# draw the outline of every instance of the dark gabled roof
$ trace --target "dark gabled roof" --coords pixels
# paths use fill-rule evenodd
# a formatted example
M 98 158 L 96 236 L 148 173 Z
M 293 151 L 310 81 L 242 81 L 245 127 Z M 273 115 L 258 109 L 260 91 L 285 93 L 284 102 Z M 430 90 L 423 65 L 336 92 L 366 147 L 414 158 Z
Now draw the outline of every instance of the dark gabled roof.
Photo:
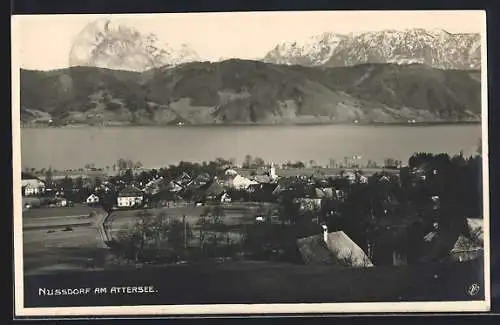
M 128 186 L 119 192 L 118 196 L 121 197 L 130 197 L 141 196 L 145 194 L 140 190 L 133 186 Z
M 185 172 L 183 172 L 180 176 L 176 178 L 174 182 L 181 184 L 181 185 L 191 181 L 192 179 L 192 177 L 188 174 Z
M 256 191 L 267 192 L 272 193 L 277 188 L 278 184 L 276 183 L 261 183 L 257 184 L 252 184 L 247 187 L 253 191 L 258 192 Z
M 225 190 L 223 186 L 219 183 L 217 181 L 213 181 L 206 190 L 205 193 L 207 195 L 218 195 L 222 194 Z

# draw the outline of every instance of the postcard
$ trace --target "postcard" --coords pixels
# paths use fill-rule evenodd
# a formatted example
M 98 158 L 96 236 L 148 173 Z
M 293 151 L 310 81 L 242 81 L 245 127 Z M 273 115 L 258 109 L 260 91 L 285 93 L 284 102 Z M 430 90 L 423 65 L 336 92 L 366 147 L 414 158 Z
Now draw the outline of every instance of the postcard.
M 486 31 L 485 11 L 442 11 L 329 11 L 184 13 L 85 15 L 13 15 L 12 23 L 13 132 L 15 271 L 15 314 L 20 317 L 42 317 L 150 315 L 172 316 L 489 311 L 490 301 Z

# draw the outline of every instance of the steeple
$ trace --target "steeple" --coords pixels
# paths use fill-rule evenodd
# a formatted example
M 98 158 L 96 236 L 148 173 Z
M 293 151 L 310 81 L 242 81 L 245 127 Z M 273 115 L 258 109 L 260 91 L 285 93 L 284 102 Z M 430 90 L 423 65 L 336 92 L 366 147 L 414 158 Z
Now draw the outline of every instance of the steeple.
M 328 228 L 326 224 L 322 224 L 323 234 L 323 239 L 325 243 L 328 243 Z

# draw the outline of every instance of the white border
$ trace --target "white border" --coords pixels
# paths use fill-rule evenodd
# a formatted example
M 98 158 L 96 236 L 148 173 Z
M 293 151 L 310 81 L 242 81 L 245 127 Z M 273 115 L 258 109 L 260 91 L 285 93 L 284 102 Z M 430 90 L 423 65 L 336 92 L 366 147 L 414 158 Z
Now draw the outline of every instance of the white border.
M 482 39 L 481 49 L 482 53 L 481 66 L 482 102 L 482 143 L 483 165 L 483 188 L 485 252 L 484 256 L 485 276 L 485 301 L 449 302 L 402 302 L 380 303 L 333 303 L 311 304 L 236 304 L 192 305 L 168 305 L 93 307 L 25 308 L 23 302 L 24 291 L 23 280 L 23 250 L 21 209 L 22 210 L 20 187 L 21 172 L 20 107 L 19 87 L 20 81 L 20 64 L 19 59 L 20 47 L 19 28 L 21 16 L 13 16 L 11 21 L 12 33 L 11 43 L 12 47 L 12 132 L 13 150 L 14 242 L 15 303 L 15 317 L 32 316 L 38 317 L 75 316 L 85 316 L 156 315 L 160 316 L 179 315 L 265 314 L 330 313 L 396 313 L 405 312 L 409 313 L 426 312 L 476 312 L 489 311 L 491 306 L 490 269 L 489 177 L 488 162 L 488 104 L 487 71 L 486 12 L 482 10 L 475 10 L 478 14 L 482 14 L 483 22 L 481 35 Z M 138 16 L 125 14 L 119 16 Z M 46 15 L 47 19 L 53 15 Z

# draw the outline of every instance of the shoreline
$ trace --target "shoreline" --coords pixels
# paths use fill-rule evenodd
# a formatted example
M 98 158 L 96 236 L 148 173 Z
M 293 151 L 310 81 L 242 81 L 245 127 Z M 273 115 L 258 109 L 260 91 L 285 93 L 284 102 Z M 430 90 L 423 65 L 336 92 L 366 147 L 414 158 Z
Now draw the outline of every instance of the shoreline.
M 367 127 L 374 126 L 388 127 L 399 126 L 417 127 L 469 125 L 482 125 L 481 121 L 438 121 L 434 122 L 417 122 L 413 123 L 403 122 L 373 122 L 365 123 L 361 122 L 357 123 L 339 122 L 315 122 L 293 123 L 220 123 L 186 124 L 182 125 L 170 124 L 166 125 L 158 124 L 110 124 L 102 125 L 76 124 L 55 126 L 41 125 L 20 125 L 20 129 L 66 129 L 89 128 L 135 128 L 139 127 L 144 128 L 205 128 L 228 127 L 286 127 L 295 126 L 299 127 L 304 126 L 363 126 Z

